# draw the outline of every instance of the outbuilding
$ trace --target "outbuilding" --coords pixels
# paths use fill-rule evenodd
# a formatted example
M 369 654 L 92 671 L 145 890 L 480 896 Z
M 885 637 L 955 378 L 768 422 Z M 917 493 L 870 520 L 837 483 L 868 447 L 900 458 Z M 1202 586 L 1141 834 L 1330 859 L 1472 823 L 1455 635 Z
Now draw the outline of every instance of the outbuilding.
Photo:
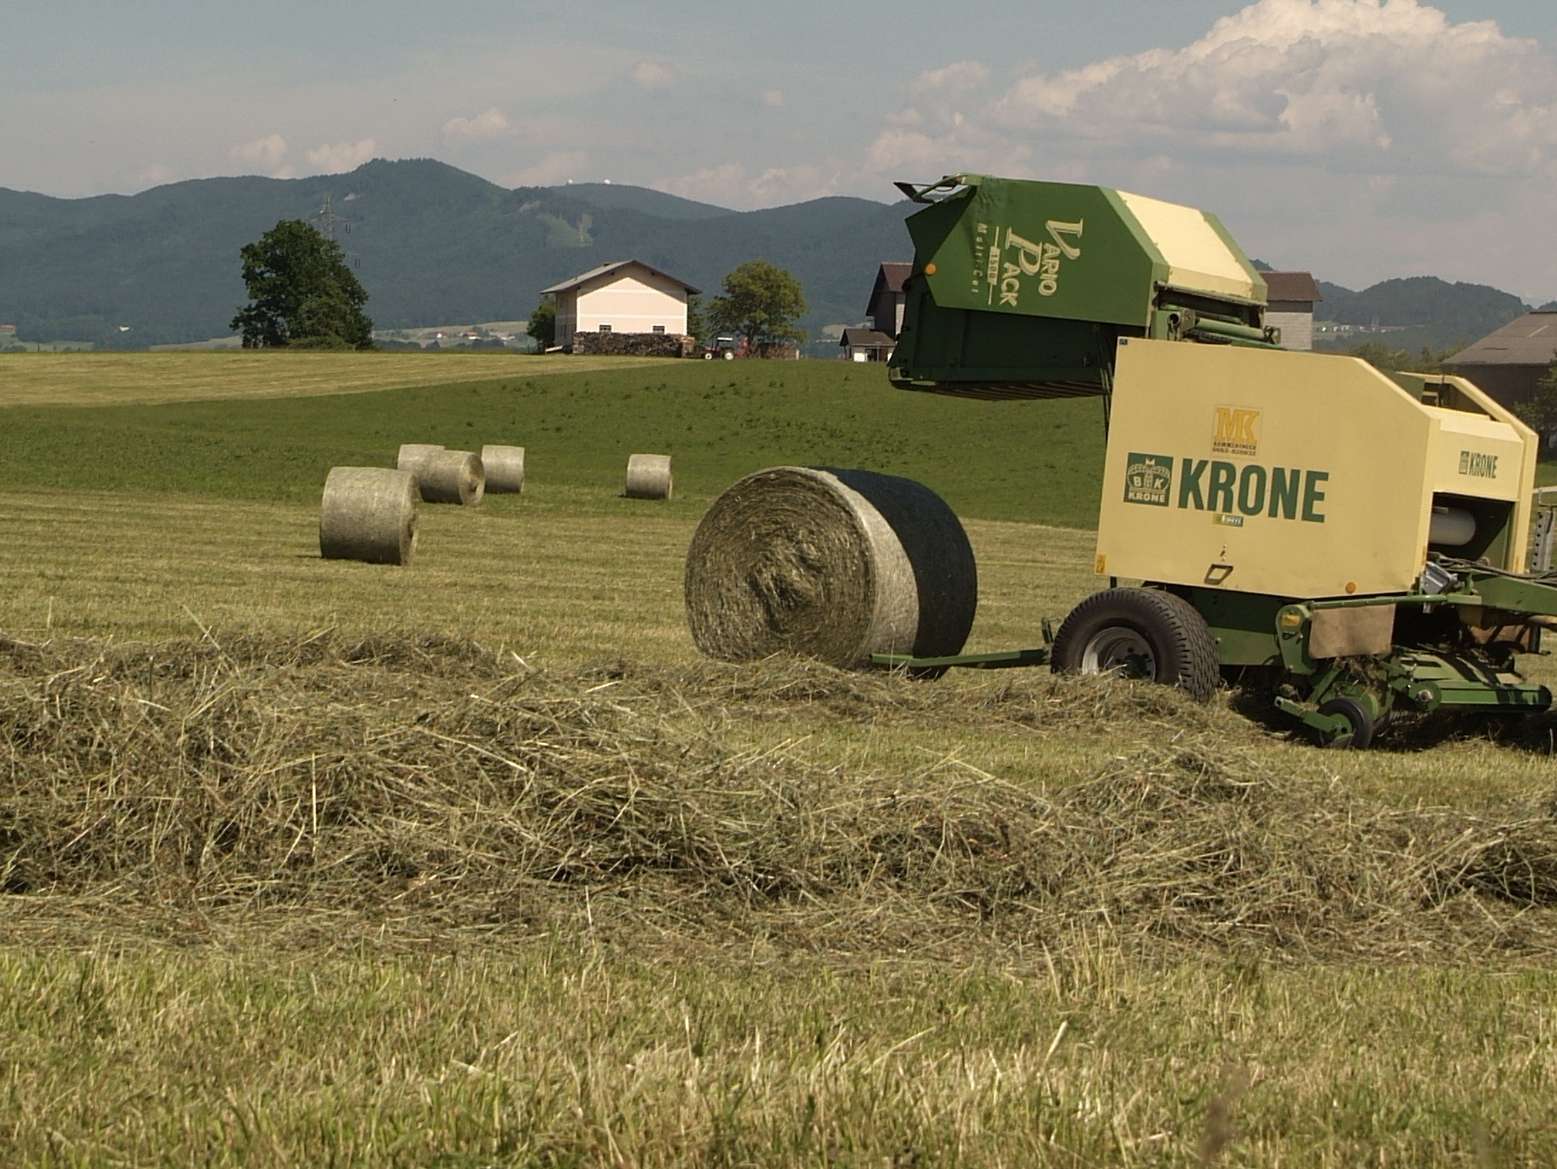
M 1444 364 L 1445 371 L 1465 377 L 1505 406 L 1514 407 L 1533 396 L 1539 383 L 1557 359 L 1557 309 L 1531 311 L 1450 357 Z
M 912 270 L 912 264 L 908 262 L 881 262 L 866 311 L 877 332 L 894 339 L 901 333 L 905 308 L 905 294 L 904 285 Z
M 1311 351 L 1313 347 L 1315 305 L 1323 299 L 1313 275 L 1307 271 L 1267 272 L 1261 273 L 1267 285 L 1267 309 L 1264 319 L 1266 325 L 1278 327 L 1281 331 L 1281 346 L 1289 350 Z

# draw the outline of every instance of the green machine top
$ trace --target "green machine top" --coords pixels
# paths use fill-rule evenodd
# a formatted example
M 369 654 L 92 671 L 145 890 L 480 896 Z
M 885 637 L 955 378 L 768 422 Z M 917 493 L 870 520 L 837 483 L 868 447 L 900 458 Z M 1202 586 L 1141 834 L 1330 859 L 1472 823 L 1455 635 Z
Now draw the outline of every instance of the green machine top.
M 926 186 L 897 184 L 911 198 L 927 206 L 906 220 L 916 249 L 903 326 L 890 367 L 891 380 L 902 388 L 980 397 L 1050 397 L 1107 394 L 1115 344 L 1122 335 L 1269 345 L 1273 335 L 1263 327 L 1266 283 L 1215 216 L 1193 208 L 1096 186 L 955 175 Z

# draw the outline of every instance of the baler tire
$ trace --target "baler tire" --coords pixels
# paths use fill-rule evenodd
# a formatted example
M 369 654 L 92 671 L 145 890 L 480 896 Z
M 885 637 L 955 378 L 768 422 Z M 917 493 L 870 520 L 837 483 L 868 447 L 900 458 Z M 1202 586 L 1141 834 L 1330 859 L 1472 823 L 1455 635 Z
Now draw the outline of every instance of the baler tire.
M 1363 704 L 1352 698 L 1342 696 L 1331 699 L 1320 705 L 1317 712 L 1323 715 L 1339 715 L 1345 718 L 1352 728 L 1350 732 L 1321 740 L 1320 746 L 1329 749 L 1341 749 L 1364 750 L 1371 745 L 1376 727 L 1375 721 L 1371 713 Z
M 1074 608 L 1062 624 L 1051 649 L 1052 670 L 1057 673 L 1105 672 L 1086 668 L 1087 648 L 1113 629 L 1123 637 L 1136 636 L 1151 651 L 1151 672 L 1146 680 L 1177 687 L 1201 703 L 1210 699 L 1217 688 L 1221 665 L 1215 640 L 1203 616 L 1187 600 L 1161 589 L 1114 588 L 1090 596 Z

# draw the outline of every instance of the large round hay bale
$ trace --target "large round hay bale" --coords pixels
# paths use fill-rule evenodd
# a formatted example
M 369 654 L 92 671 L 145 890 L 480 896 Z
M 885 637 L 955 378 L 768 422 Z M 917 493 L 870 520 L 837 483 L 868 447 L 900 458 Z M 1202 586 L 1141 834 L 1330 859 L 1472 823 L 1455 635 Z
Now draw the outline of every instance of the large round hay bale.
M 672 498 L 671 457 L 667 455 L 649 454 L 632 454 L 628 460 L 624 495 L 628 498 L 663 500 Z
M 325 559 L 348 559 L 382 564 L 409 565 L 413 556 L 416 542 L 417 483 L 413 472 L 393 469 L 358 467 L 335 467 L 328 472 L 323 492 L 320 522 L 320 553 Z
M 421 497 L 425 502 L 457 504 L 464 506 L 476 506 L 482 501 L 485 485 L 484 467 L 479 456 L 469 451 L 440 450 L 426 455 L 417 474 Z
M 956 655 L 963 649 L 977 607 L 977 576 L 972 549 L 957 516 L 933 491 L 912 480 L 867 471 L 779 466 L 746 476 L 722 493 L 699 523 L 689 550 L 684 583 L 687 615 L 694 642 L 705 655 L 738 662 L 784 650 L 845 666 L 865 665 L 874 653 L 908 653 L 924 657 Z
M 485 490 L 489 493 L 523 493 L 525 473 L 525 447 L 496 445 L 483 445 L 480 454 L 485 474 Z
M 446 448 L 440 444 L 407 443 L 400 446 L 397 455 L 397 468 L 414 473 L 418 472 L 423 461 L 431 454 L 442 451 Z

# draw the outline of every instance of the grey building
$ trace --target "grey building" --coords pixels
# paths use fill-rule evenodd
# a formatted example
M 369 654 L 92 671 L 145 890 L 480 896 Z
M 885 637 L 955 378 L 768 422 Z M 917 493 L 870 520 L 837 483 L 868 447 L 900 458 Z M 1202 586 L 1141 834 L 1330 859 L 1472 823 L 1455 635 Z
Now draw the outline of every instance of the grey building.
M 1270 271 L 1261 273 L 1267 285 L 1267 309 L 1264 320 L 1266 325 L 1281 328 L 1281 344 L 1284 349 L 1309 351 L 1313 348 L 1315 305 L 1323 299 L 1312 274 L 1305 271 L 1279 272 Z

